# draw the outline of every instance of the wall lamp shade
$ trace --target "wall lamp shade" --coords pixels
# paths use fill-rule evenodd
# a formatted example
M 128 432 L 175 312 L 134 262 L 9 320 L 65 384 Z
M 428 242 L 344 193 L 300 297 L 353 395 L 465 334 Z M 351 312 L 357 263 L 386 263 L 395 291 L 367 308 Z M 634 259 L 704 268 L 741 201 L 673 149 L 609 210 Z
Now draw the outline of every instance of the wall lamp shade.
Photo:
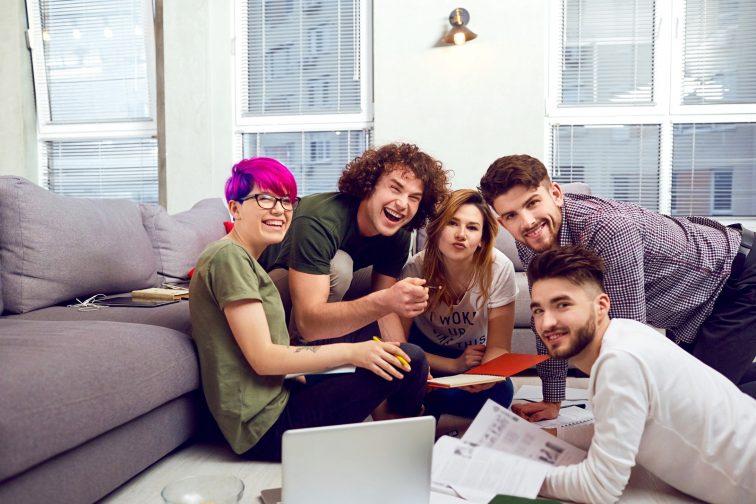
M 465 26 L 468 24 L 470 17 L 469 12 L 463 8 L 455 8 L 451 13 L 449 17 L 451 28 L 443 38 L 442 41 L 447 44 L 461 45 L 476 38 L 478 36 Z

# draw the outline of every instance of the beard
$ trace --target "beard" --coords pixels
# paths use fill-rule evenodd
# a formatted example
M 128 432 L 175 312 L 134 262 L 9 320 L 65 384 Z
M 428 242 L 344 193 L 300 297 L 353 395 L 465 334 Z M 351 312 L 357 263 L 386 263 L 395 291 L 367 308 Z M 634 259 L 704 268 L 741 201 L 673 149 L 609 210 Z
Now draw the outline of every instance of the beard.
M 549 349 L 549 353 L 552 357 L 556 357 L 564 359 L 572 358 L 582 352 L 594 339 L 596 331 L 595 314 L 595 310 L 592 310 L 592 315 L 583 326 L 575 330 L 575 337 L 571 344 L 565 345 L 556 349 Z

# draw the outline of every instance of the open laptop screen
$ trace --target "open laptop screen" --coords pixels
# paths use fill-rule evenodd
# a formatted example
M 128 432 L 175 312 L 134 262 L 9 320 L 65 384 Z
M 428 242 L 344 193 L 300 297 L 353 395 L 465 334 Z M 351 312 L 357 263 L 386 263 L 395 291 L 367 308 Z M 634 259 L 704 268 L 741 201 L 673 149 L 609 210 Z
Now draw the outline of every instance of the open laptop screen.
M 436 420 L 427 416 L 399 420 L 364 422 L 355 424 L 291 430 L 284 433 L 282 451 L 282 504 L 324 503 L 333 504 L 386 504 L 424 504 L 430 501 L 431 464 Z M 261 496 L 267 504 L 277 497 L 273 492 L 265 491 Z

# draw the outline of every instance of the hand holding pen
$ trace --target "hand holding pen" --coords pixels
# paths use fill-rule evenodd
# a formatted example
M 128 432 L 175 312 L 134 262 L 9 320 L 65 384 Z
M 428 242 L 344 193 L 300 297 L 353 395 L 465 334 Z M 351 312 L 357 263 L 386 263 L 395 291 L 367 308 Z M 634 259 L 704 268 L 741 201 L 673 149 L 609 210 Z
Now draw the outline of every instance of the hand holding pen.
M 404 359 L 401 355 L 395 354 L 394 353 L 394 357 L 408 370 L 410 370 L 410 367 L 407 360 Z M 382 340 L 377 336 L 373 336 L 373 340 L 382 343 Z
M 409 277 L 397 282 L 387 289 L 383 291 L 383 298 L 386 306 L 390 312 L 395 313 L 404 318 L 412 318 L 424 312 L 427 307 L 429 297 L 428 290 L 425 286 L 426 280 L 421 278 Z
M 366 369 L 391 382 L 394 378 L 401 379 L 405 376 L 399 371 L 412 371 L 409 364 L 410 358 L 400 347 L 398 343 L 388 342 L 383 342 L 379 337 L 375 336 L 372 341 L 367 341 L 348 345 L 351 352 L 351 356 L 349 362 L 358 367 Z

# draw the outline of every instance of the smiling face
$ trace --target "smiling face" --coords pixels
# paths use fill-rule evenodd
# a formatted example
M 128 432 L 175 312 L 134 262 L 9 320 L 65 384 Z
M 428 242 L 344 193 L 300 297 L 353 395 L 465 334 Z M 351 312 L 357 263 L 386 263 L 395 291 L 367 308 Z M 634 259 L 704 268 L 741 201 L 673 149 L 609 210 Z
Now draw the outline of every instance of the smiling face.
M 255 255 L 259 256 L 268 245 L 280 243 L 289 227 L 293 211 L 283 209 L 280 202 L 276 200 L 273 207 L 269 209 L 263 209 L 253 197 L 241 202 L 232 200 L 229 204 L 229 209 L 234 217 L 234 230 L 242 244 L 250 247 Z M 270 191 L 261 190 L 256 184 L 249 195 L 262 194 L 277 198 L 289 195 L 277 195 Z
M 378 180 L 372 193 L 360 202 L 357 218 L 360 231 L 363 236 L 392 236 L 404 226 L 410 222 L 417 212 L 423 193 L 423 183 L 409 170 L 401 166 L 386 171 Z
M 597 327 L 604 325 L 609 306 L 608 296 L 595 286 L 586 284 L 578 285 L 564 278 L 546 278 L 535 282 L 532 287 L 531 296 L 531 311 L 536 331 L 552 356 L 562 358 L 578 357 L 596 339 Z
M 500 195 L 493 200 L 493 206 L 499 216 L 498 221 L 517 240 L 536 252 L 540 253 L 557 246 L 557 237 L 562 224 L 561 208 L 564 202 L 561 189 L 557 183 L 546 184 L 539 184 L 534 190 L 520 184 Z
M 438 243 L 438 248 L 445 260 L 459 262 L 470 261 L 483 242 L 483 216 L 478 208 L 472 204 L 466 204 L 461 206 L 443 228 Z

